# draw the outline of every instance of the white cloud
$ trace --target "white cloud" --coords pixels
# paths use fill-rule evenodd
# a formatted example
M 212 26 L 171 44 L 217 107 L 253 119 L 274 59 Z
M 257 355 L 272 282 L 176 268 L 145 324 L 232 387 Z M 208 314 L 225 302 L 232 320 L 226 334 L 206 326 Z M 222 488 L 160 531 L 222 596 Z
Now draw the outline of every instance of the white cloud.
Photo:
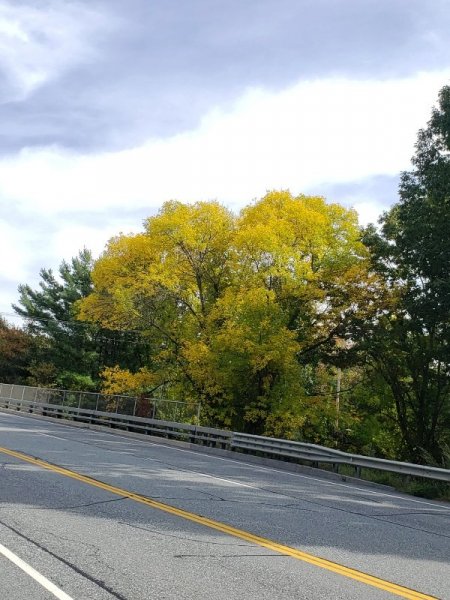
M 440 88 L 449 81 L 450 71 L 418 75 L 403 80 L 363 81 L 336 79 L 304 82 L 278 93 L 250 89 L 228 113 L 217 109 L 207 114 L 197 130 L 167 139 L 154 139 L 137 148 L 95 155 L 81 155 L 54 147 L 24 150 L 20 154 L 0 160 L 0 199 L 40 225 L 35 232 L 18 224 L 17 228 L 4 224 L 0 226 L 0 251 L 7 260 L 1 260 L 0 275 L 11 282 L 10 291 L 3 289 L 0 298 L 0 308 L 10 312 L 9 303 L 16 298 L 12 290 L 21 282 L 38 285 L 36 266 L 57 268 L 63 258 L 69 259 L 85 246 L 98 255 L 112 234 L 141 230 L 141 220 L 133 222 L 131 215 L 140 213 L 150 215 L 167 199 L 174 198 L 187 201 L 216 198 L 236 210 L 272 188 L 290 188 L 293 193 L 331 188 L 334 184 L 356 182 L 379 175 L 396 175 L 409 165 L 418 129 L 426 124 Z M 359 194 L 348 199 L 361 214 L 362 222 L 376 221 L 381 208 L 373 197 L 374 189 L 365 198 L 361 188 Z M 36 251 L 36 240 L 40 235 L 42 250 Z M 88 223 L 89 216 L 97 211 L 92 227 Z M 118 214 L 125 215 L 125 223 Z
M 22 99 L 42 84 L 57 77 L 68 68 L 95 56 L 96 37 L 100 32 L 109 30 L 113 24 L 113 19 L 105 13 L 101 15 L 84 5 L 65 2 L 49 1 L 46 6 L 34 7 L 7 1 L 0 1 L 0 65 L 4 73 L 8 75 L 10 87 L 2 91 L 1 97 L 3 101 Z
M 169 198 L 188 200 L 216 198 L 231 205 L 241 205 L 273 188 L 290 188 L 294 193 L 322 183 L 353 181 L 379 174 L 395 174 L 408 167 L 418 128 L 425 125 L 440 88 L 449 80 L 450 71 L 419 75 L 402 80 L 366 81 L 335 79 L 300 83 L 279 93 L 249 91 L 228 114 L 217 109 L 206 116 L 197 130 L 164 140 L 151 140 L 138 148 L 96 155 L 79 155 L 56 148 L 25 150 L 17 156 L 0 161 L 0 190 L 2 195 L 26 210 L 50 214 L 120 207 L 156 207 Z
M 142 230 L 142 223 L 112 219 L 107 221 L 102 227 L 85 225 L 72 224 L 68 222 L 63 223 L 56 233 L 52 236 L 50 252 L 52 256 L 57 257 L 58 265 L 63 259 L 68 261 L 75 256 L 85 247 L 91 251 L 94 257 L 98 257 L 103 252 L 109 239 L 121 233 L 137 233 Z
M 50 230 L 42 232 L 39 227 L 35 232 L 32 227 L 19 226 L 15 227 L 5 222 L 0 221 L 0 276 L 2 283 L 0 290 L 0 316 L 5 314 L 7 319 L 17 324 L 12 311 L 11 304 L 19 302 L 17 288 L 20 283 L 27 283 L 34 289 L 38 288 L 40 282 L 39 269 L 44 268 L 51 268 L 57 274 L 59 266 L 63 260 L 69 261 L 85 247 L 92 251 L 96 259 L 105 248 L 109 239 L 121 232 L 126 233 L 136 233 L 142 230 L 142 222 L 128 218 L 115 218 L 111 215 L 102 226 L 94 225 L 90 226 L 77 224 L 73 219 L 46 219 Z
M 360 225 L 367 226 L 370 222 L 376 224 L 379 218 L 381 213 L 379 204 L 374 200 L 366 200 L 368 201 L 354 202 L 352 207 L 358 212 Z
M 0 221 L 0 256 L 2 257 L 0 271 L 0 276 L 4 279 L 12 281 L 12 282 L 23 279 L 27 271 L 26 267 L 29 260 L 27 248 L 27 243 L 30 239 L 30 234 L 19 228 L 14 227 L 5 222 Z

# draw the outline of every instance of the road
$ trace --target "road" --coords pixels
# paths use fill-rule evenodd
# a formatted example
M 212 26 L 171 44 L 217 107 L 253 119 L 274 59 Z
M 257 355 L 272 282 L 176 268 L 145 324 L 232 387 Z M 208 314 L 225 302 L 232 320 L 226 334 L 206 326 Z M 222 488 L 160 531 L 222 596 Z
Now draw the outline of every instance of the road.
M 0 598 L 7 600 L 91 600 L 126 599 L 291 600 L 414 598 L 450 598 L 450 505 L 411 497 L 384 489 L 340 482 L 284 471 L 181 448 L 24 416 L 0 411 Z

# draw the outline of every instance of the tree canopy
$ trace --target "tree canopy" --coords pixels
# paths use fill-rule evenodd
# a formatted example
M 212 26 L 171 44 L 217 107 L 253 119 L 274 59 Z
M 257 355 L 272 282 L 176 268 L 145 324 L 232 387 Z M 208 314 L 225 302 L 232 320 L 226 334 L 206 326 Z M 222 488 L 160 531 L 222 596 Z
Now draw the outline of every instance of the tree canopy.
M 25 381 L 29 373 L 28 369 L 33 348 L 33 338 L 20 328 L 8 324 L 5 319 L 0 317 L 0 381 L 6 383 L 20 383 Z
M 415 154 L 412 160 L 413 170 L 402 173 L 399 191 L 400 199 L 381 219 L 382 230 L 377 233 L 373 227 L 366 232 L 366 242 L 371 249 L 375 268 L 383 276 L 390 291 L 391 303 L 390 310 L 382 312 L 368 345 L 371 358 L 387 384 L 395 403 L 406 455 L 416 460 L 424 460 L 426 454 L 431 454 L 436 461 L 441 461 L 444 445 L 449 442 L 450 402 L 450 251 L 448 228 L 450 221 L 450 87 L 444 87 L 440 92 L 439 101 L 426 128 L 419 131 Z
M 355 212 L 334 204 L 327 204 L 321 197 L 293 196 L 288 191 L 272 192 L 235 215 L 216 202 L 198 202 L 192 205 L 175 202 L 166 203 L 157 215 L 148 219 L 142 234 L 113 238 L 91 273 L 95 291 L 78 303 L 80 318 L 101 323 L 105 327 L 136 330 L 149 336 L 153 349 L 148 367 L 154 379 L 169 380 L 173 389 L 181 389 L 184 397 L 201 400 L 212 421 L 257 432 L 265 432 L 267 419 L 273 411 L 299 412 L 301 393 L 301 366 L 298 358 L 322 347 L 333 348 L 336 335 L 345 335 L 348 322 L 367 302 L 362 282 L 367 278 L 368 254 L 361 240 Z
M 13 306 L 16 313 L 25 318 L 25 330 L 34 340 L 33 351 L 29 353 L 28 377 L 31 384 L 81 389 L 96 389 L 99 385 L 99 370 L 119 364 L 124 368 L 138 368 L 146 355 L 145 344 L 134 334 L 105 329 L 95 324 L 84 323 L 77 319 L 77 302 L 91 293 L 93 289 L 91 274 L 94 263 L 90 250 L 84 249 L 69 262 L 63 260 L 56 275 L 51 269 L 41 269 L 40 276 L 39 289 L 33 289 L 28 284 L 19 285 L 19 303 Z

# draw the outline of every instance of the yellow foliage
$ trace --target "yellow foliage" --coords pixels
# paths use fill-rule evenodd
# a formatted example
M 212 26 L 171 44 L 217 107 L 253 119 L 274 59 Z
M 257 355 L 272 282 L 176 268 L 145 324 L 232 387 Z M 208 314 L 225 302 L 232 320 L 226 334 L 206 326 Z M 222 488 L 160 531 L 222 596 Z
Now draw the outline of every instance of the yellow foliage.
M 295 340 L 295 333 L 290 331 L 285 327 L 283 313 L 276 301 L 275 292 L 262 287 L 256 288 L 237 290 L 229 288 L 218 302 L 211 318 L 224 324 L 217 328 L 213 346 L 220 352 L 231 352 L 238 356 L 245 355 L 246 359 L 254 372 L 262 370 L 270 363 L 281 365 L 292 360 L 299 348 L 298 344 Z
M 279 284 L 296 288 L 316 282 L 323 276 L 336 275 L 367 255 L 365 248 L 361 242 L 356 212 L 335 204 L 327 204 L 323 198 L 302 196 L 294 197 L 288 191 L 268 193 L 262 200 L 242 210 L 238 223 L 236 243 L 246 275 L 259 274 L 261 279 L 269 288 L 274 277 Z
M 225 387 L 221 379 L 221 375 L 216 366 L 216 357 L 210 345 L 200 340 L 196 341 L 186 341 L 183 346 L 182 354 L 187 364 L 187 372 L 203 390 L 206 395 L 212 397 L 219 396 L 223 397 L 225 394 Z
M 294 440 L 298 439 L 299 433 L 306 420 L 306 417 L 300 414 L 296 414 L 290 410 L 285 412 L 277 412 L 267 415 L 265 422 L 265 428 L 264 435 L 277 438 L 290 439 Z
M 166 202 L 157 215 L 146 220 L 143 234 L 113 237 L 93 270 L 94 292 L 77 306 L 80 319 L 95 321 L 105 327 L 143 331 L 152 344 L 152 363 L 155 373 L 169 374 L 175 389 L 187 396 L 200 398 L 221 415 L 222 422 L 231 423 L 235 414 L 257 422 L 264 420 L 271 402 L 281 394 L 286 394 L 296 377 L 299 353 L 326 340 L 353 313 L 363 312 L 380 292 L 376 278 L 368 273 L 367 252 L 361 242 L 356 213 L 336 204 L 329 204 L 321 197 L 294 196 L 288 191 L 273 191 L 235 215 L 217 202 L 198 202 L 189 205 L 175 201 Z M 158 376 L 144 369 L 134 374 L 115 368 L 104 371 L 105 389 L 116 392 L 136 392 L 156 383 Z M 298 416 L 289 417 L 289 407 L 283 412 L 288 422 L 297 423 Z
M 106 367 L 100 374 L 103 380 L 102 391 L 106 394 L 125 394 L 136 395 L 141 394 L 156 386 L 159 380 L 159 377 L 145 368 L 140 369 L 137 373 L 133 373 L 116 365 L 115 367 Z

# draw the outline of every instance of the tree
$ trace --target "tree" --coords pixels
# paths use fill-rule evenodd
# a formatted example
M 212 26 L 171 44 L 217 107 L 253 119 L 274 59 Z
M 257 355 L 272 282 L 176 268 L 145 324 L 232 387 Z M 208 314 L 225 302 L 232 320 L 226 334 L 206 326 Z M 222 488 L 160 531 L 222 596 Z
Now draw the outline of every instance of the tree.
M 33 290 L 27 283 L 19 286 L 19 304 L 13 306 L 15 312 L 27 320 L 27 331 L 39 341 L 36 345 L 32 368 L 34 373 L 35 383 L 39 383 L 39 373 L 46 373 L 43 383 L 47 385 L 60 383 L 62 385 L 69 380 L 77 380 L 77 375 L 90 377 L 95 375 L 95 369 L 98 365 L 95 350 L 94 329 L 86 324 L 81 323 L 75 319 L 74 305 L 77 300 L 88 295 L 93 290 L 90 275 L 93 263 L 91 253 L 85 249 L 69 262 L 63 261 L 59 268 L 59 278 L 49 269 L 41 269 L 40 274 L 39 290 Z
M 125 368 L 137 369 L 145 363 L 148 354 L 145 341 L 135 332 L 119 331 L 103 328 L 95 323 L 83 323 L 77 319 L 77 302 L 91 293 L 93 289 L 91 274 L 94 262 L 90 251 L 85 249 L 69 262 L 63 261 L 56 276 L 51 269 L 42 269 L 40 273 L 41 279 L 38 290 L 34 290 L 27 284 L 19 286 L 19 305 L 13 305 L 14 310 L 27 320 L 26 330 L 35 338 L 34 351 L 31 356 L 29 368 L 30 374 L 29 382 L 33 385 L 56 386 L 63 388 L 92 390 L 98 387 L 99 373 L 106 368 L 118 364 Z
M 33 340 L 31 336 L 21 329 L 10 325 L 4 319 L 0 317 L 0 381 L 6 383 L 24 383 L 28 374 L 28 368 L 33 346 Z
M 297 423 L 297 436 L 304 421 L 305 407 L 305 394 L 302 384 L 302 365 L 316 362 L 334 351 L 336 335 L 345 336 L 350 322 L 367 302 L 362 285 L 367 279 L 367 251 L 361 242 L 356 213 L 336 204 L 327 204 L 322 197 L 293 196 L 287 191 L 273 191 L 240 212 L 233 241 L 234 259 L 232 283 L 217 303 L 214 313 L 219 315 L 212 340 L 220 340 L 214 353 L 217 358 L 228 355 L 228 360 L 221 360 L 214 370 L 217 374 L 228 368 L 228 376 L 222 377 L 233 390 L 231 406 L 241 404 L 234 421 L 237 426 L 256 433 L 274 431 L 274 418 L 280 423 L 287 422 L 279 430 L 292 430 L 292 424 Z
M 145 232 L 134 236 L 120 236 L 112 239 L 103 255 L 97 262 L 92 273 L 94 292 L 79 304 L 80 318 L 101 323 L 105 327 L 139 332 L 149 345 L 150 356 L 146 367 L 159 376 L 160 383 L 170 381 L 174 394 L 180 394 L 185 399 L 210 399 L 210 391 L 192 376 L 186 351 L 189 343 L 205 333 L 208 316 L 215 301 L 228 284 L 230 275 L 229 250 L 235 221 L 230 212 L 215 202 L 200 202 L 193 205 L 186 205 L 179 202 L 166 202 L 156 217 L 149 218 L 145 223 Z M 139 388 L 126 377 L 131 390 Z M 105 386 L 109 390 L 111 382 L 106 379 Z M 158 384 L 156 378 L 151 387 Z M 138 371 L 135 376 L 141 381 Z M 113 376 L 117 381 L 117 371 Z
M 366 231 L 365 241 L 372 250 L 374 267 L 384 277 L 391 300 L 391 308 L 380 313 L 368 344 L 370 357 L 387 384 L 395 404 L 398 422 L 403 438 L 405 456 L 421 462 L 428 453 L 436 461 L 441 462 L 444 444 L 450 440 L 450 248 L 448 225 L 450 218 L 450 87 L 444 87 L 439 94 L 439 105 L 434 110 L 426 128 L 419 131 L 412 171 L 402 172 L 399 190 L 400 200 L 381 220 L 382 228 L 380 234 L 372 227 Z
M 118 329 L 139 331 L 148 341 L 151 350 L 146 372 L 153 384 L 167 382 L 174 396 L 203 402 L 205 418 L 211 423 L 260 433 L 265 431 L 274 414 L 290 423 L 288 430 L 301 423 L 301 363 L 335 348 L 335 335 L 345 336 L 349 321 L 370 303 L 363 283 L 367 280 L 367 250 L 361 242 L 356 213 L 317 197 L 293 196 L 287 191 L 271 192 L 236 216 L 216 202 L 200 202 L 190 205 L 179 202 L 165 202 L 159 214 L 146 220 L 144 233 L 113 238 L 93 269 L 94 292 L 78 302 L 80 318 Z M 129 372 L 120 379 L 133 387 Z M 136 371 L 136 390 L 143 379 Z M 118 371 L 109 371 L 118 381 Z

